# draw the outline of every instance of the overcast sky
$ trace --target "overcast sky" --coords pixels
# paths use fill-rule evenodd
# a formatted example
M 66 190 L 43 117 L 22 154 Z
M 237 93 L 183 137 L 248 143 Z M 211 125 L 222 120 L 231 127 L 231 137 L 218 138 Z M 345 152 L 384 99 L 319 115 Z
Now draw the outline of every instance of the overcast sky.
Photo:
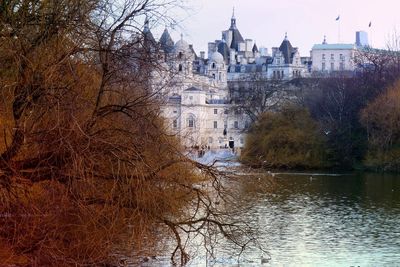
M 340 43 L 355 43 L 355 31 L 362 30 L 368 32 L 370 42 L 374 47 L 383 48 L 397 28 L 400 34 L 400 0 L 288 0 L 284 1 L 260 0 L 186 0 L 192 8 L 188 13 L 182 15 L 181 28 L 171 29 L 174 41 L 178 41 L 182 32 L 185 40 L 194 45 L 196 52 L 203 50 L 207 52 L 207 42 L 221 38 L 221 31 L 229 28 L 233 5 L 235 9 L 235 14 L 237 21 L 237 26 L 243 37 L 255 40 L 259 47 L 267 47 L 269 52 L 272 46 L 280 46 L 286 31 L 293 46 L 300 47 L 300 55 L 307 56 L 313 44 L 321 43 L 325 34 L 329 43 L 339 43 L 339 23 L 340 25 Z M 340 14 L 340 21 L 335 20 Z M 368 27 L 370 21 L 372 26 Z

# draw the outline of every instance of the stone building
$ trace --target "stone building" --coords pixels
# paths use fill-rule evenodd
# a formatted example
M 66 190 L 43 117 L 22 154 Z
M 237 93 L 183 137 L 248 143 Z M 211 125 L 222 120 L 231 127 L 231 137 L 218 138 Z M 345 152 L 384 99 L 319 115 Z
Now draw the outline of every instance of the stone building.
M 227 65 L 224 60 L 223 55 L 217 51 L 212 53 L 207 59 L 202 59 L 198 57 L 192 47 L 182 38 L 171 47 L 172 39 L 166 29 L 160 40 L 161 47 L 165 55 L 165 62 L 173 76 L 170 82 L 170 86 L 165 94 L 165 103 L 162 108 L 163 114 L 167 121 L 170 131 L 178 135 L 185 147 L 200 147 L 213 149 L 224 148 L 239 148 L 243 146 L 244 142 L 244 133 L 245 129 L 248 125 L 246 116 L 233 111 L 230 103 L 227 82 Z
M 357 48 L 355 44 L 328 44 L 325 37 L 322 44 L 316 44 L 312 47 L 311 54 L 312 68 L 312 72 L 329 73 L 339 71 L 355 71 L 354 57 L 356 53 Z
M 222 32 L 222 39 L 208 43 L 208 52 L 206 57 L 205 52 L 200 52 L 200 56 L 196 55 L 192 45 L 188 44 L 183 38 L 174 43 L 166 28 L 159 41 L 162 53 L 160 57 L 168 74 L 158 74 L 159 80 L 169 80 L 169 85 L 162 93 L 164 104 L 162 108 L 163 115 L 166 119 L 170 131 L 180 137 L 183 144 L 188 147 L 200 147 L 213 149 L 229 147 L 234 148 L 240 148 L 244 146 L 245 133 L 251 121 L 248 115 L 235 108 L 229 89 L 228 84 L 236 81 L 251 80 L 255 73 L 264 79 L 287 80 L 308 75 L 308 70 L 301 58 L 298 49 L 292 46 L 286 35 L 280 46 L 272 49 L 272 55 L 268 55 L 264 52 L 260 53 L 257 46 L 252 39 L 244 39 L 237 26 L 235 17 L 233 13 L 229 29 Z
M 228 30 L 222 31 L 222 39 L 208 43 L 208 56 L 210 57 L 214 52 L 218 52 L 223 55 L 224 61 L 228 66 L 228 81 L 248 79 L 247 78 L 255 73 L 260 73 L 267 79 L 289 80 L 295 78 L 309 76 L 308 65 L 301 58 L 298 48 L 293 47 L 286 34 L 284 39 L 279 47 L 272 48 L 272 55 L 269 55 L 264 52 L 262 54 L 255 43 L 252 39 L 244 39 L 237 26 L 237 20 L 233 13 L 231 20 L 231 24 Z

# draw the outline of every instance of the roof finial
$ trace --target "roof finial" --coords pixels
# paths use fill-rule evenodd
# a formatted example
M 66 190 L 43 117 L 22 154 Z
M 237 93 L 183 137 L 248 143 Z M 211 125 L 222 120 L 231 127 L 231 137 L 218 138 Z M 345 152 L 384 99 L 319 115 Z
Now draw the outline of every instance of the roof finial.
M 233 11 L 231 20 L 231 24 L 230 29 L 233 30 L 231 29 L 236 29 L 236 22 L 235 13 L 235 9 L 233 6 Z
M 285 32 L 285 40 L 287 40 L 288 39 L 287 34 L 287 32 Z
M 322 44 L 327 44 L 326 37 L 326 35 L 324 35 L 324 39 Z

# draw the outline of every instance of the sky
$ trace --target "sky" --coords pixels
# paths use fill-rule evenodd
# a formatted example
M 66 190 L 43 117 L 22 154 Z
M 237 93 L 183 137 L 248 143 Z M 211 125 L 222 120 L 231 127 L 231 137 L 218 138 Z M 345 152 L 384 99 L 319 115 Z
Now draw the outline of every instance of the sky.
M 235 16 L 237 20 L 237 26 L 244 38 L 255 40 L 258 47 L 267 47 L 270 53 L 272 47 L 278 47 L 284 38 L 286 31 L 292 46 L 299 47 L 301 56 L 308 56 L 313 44 L 322 43 L 325 34 L 328 43 L 355 43 L 355 31 L 363 30 L 368 33 L 370 44 L 377 48 L 384 48 L 396 31 L 400 34 L 400 0 L 289 0 L 283 1 L 277 0 L 185 0 L 190 8 L 184 12 L 176 13 L 180 22 L 179 27 L 169 29 L 174 40 L 179 40 L 181 34 L 188 43 L 193 44 L 196 52 L 207 51 L 207 43 L 221 38 L 221 32 L 229 28 L 233 7 L 235 7 Z M 335 20 L 340 15 L 339 21 Z

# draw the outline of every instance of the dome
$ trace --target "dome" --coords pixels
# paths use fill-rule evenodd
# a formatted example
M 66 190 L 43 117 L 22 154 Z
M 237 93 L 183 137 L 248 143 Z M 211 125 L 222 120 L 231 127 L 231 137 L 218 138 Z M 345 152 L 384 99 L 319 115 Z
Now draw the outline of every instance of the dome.
M 222 64 L 224 61 L 224 59 L 221 53 L 218 52 L 214 52 L 211 56 L 211 61 L 213 61 L 219 64 Z
M 174 51 L 179 52 L 188 52 L 190 51 L 189 44 L 185 41 L 182 39 L 177 42 L 176 43 L 174 47 Z

